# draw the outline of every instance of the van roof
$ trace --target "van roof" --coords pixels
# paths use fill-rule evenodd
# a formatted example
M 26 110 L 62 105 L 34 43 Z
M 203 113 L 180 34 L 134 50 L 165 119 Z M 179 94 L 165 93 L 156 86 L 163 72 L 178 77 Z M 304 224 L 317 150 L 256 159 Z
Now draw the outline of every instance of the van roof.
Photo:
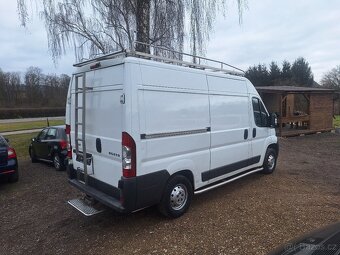
M 119 51 L 92 59 L 81 62 L 74 65 L 76 67 L 83 67 L 85 66 L 93 69 L 101 67 L 101 62 L 108 60 L 112 64 L 119 64 L 125 62 L 141 62 L 148 63 L 152 62 L 157 65 L 163 63 L 163 64 L 172 65 L 179 67 L 185 67 L 193 69 L 201 70 L 205 70 L 213 72 L 217 72 L 225 74 L 240 76 L 244 76 L 244 71 L 236 67 L 223 62 L 198 56 L 191 55 L 191 54 L 175 52 L 178 56 L 178 58 L 174 57 L 175 58 L 161 56 L 134 51 L 126 50 L 122 50 L 124 51 Z M 188 60 L 188 57 L 192 59 Z

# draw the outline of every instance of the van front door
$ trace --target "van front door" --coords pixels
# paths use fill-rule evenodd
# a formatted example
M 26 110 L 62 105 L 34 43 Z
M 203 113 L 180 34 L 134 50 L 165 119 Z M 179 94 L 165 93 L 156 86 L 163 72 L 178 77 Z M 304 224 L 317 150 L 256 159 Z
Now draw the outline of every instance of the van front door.
M 250 164 L 254 167 L 260 166 L 262 161 L 261 159 L 261 155 L 264 155 L 265 149 L 266 138 L 270 135 L 268 126 L 269 126 L 268 120 L 269 120 L 267 111 L 265 107 L 260 98 L 256 97 L 251 97 L 251 105 L 253 113 L 253 118 L 251 122 L 252 124 L 252 128 L 250 134 L 251 143 L 252 151 L 252 155 L 250 158 Z

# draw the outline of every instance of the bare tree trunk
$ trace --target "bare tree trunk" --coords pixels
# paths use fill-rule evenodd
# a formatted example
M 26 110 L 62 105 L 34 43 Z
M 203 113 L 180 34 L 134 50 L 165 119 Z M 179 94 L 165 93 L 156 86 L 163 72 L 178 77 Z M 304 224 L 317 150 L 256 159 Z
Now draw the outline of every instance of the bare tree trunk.
M 139 42 L 149 44 L 150 32 L 150 0 L 138 0 L 137 3 L 137 8 L 136 13 L 137 11 L 136 19 L 137 35 L 136 35 L 138 43 Z M 150 53 L 150 47 L 146 45 L 141 44 L 137 44 L 136 46 L 136 50 L 141 52 Z

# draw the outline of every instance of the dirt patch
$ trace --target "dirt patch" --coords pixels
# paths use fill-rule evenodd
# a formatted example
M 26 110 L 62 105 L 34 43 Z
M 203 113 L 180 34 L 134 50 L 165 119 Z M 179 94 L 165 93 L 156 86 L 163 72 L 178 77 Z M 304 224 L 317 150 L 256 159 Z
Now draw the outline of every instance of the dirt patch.
M 291 239 L 311 230 L 340 220 L 340 135 L 328 133 L 280 140 L 280 151 L 278 169 L 273 175 L 256 174 L 204 194 L 195 196 L 190 209 L 183 217 L 175 220 L 169 220 L 160 216 L 155 208 L 149 208 L 131 215 L 120 215 L 110 210 L 91 218 L 86 218 L 66 204 L 68 200 L 81 194 L 68 184 L 65 172 L 57 172 L 51 167 L 43 163 L 33 164 L 28 161 L 20 161 L 21 178 L 17 184 L 10 184 L 0 181 L 0 254 L 213 254 L 266 254 L 275 247 Z

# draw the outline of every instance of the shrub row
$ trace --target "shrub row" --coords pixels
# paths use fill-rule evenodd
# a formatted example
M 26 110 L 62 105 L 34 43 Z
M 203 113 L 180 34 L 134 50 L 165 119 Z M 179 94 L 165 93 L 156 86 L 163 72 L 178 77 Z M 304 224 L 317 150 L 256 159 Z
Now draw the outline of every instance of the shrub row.
M 44 117 L 46 117 L 65 116 L 65 110 L 64 106 L 59 108 L 0 108 L 0 119 L 8 119 L 23 118 Z

